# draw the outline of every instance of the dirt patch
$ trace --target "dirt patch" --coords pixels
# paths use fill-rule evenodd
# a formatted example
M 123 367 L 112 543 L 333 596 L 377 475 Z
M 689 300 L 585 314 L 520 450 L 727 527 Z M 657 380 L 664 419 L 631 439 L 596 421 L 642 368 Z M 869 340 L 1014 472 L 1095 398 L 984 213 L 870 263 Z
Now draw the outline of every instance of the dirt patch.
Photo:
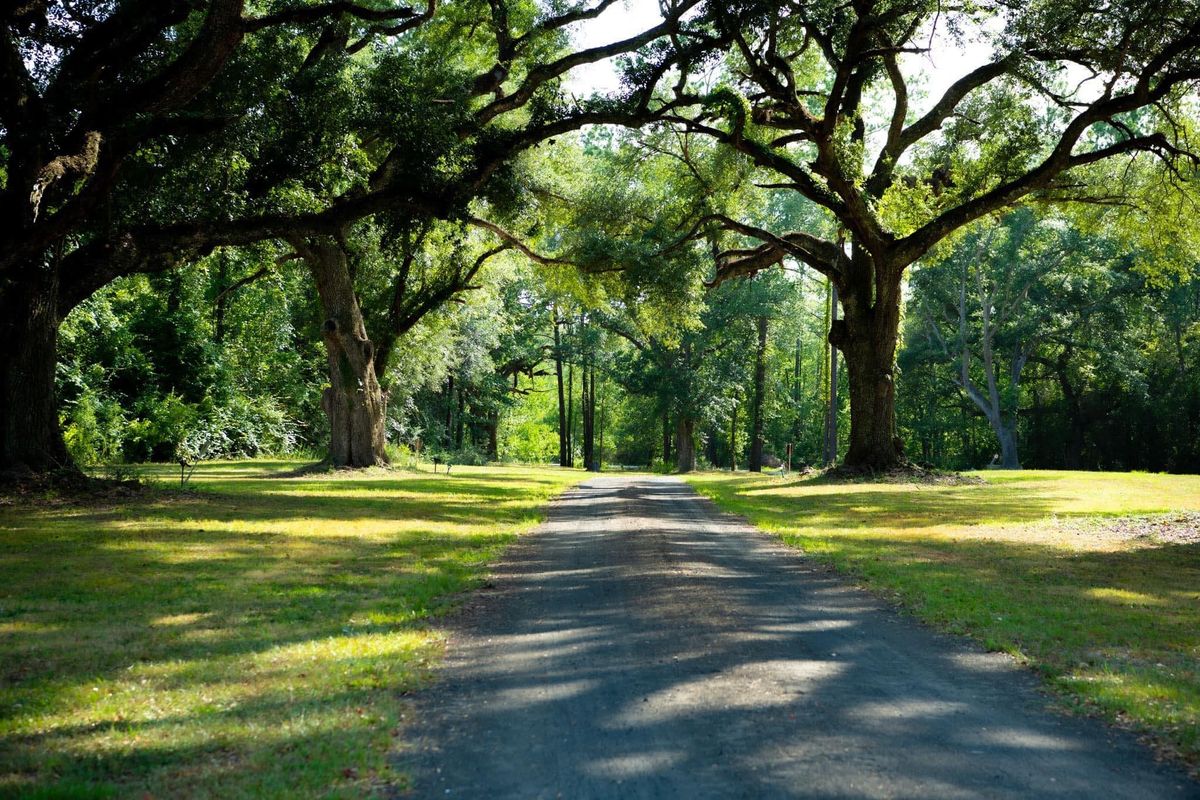
M 823 483 L 884 483 L 953 486 L 982 485 L 986 483 L 982 478 L 928 468 L 913 464 L 905 464 L 883 471 L 841 466 L 822 471 L 812 471 L 808 473 L 817 476 L 815 481 Z
M 9 473 L 0 478 L 0 507 L 91 506 L 117 504 L 144 499 L 156 492 L 154 488 L 137 480 L 120 480 L 92 477 L 75 470 L 60 470 L 49 473 Z
M 1055 521 L 1056 526 L 1065 533 L 1117 542 L 1128 542 L 1147 546 L 1200 544 L 1200 512 L 1181 511 L 1163 514 L 1117 517 L 1060 518 Z

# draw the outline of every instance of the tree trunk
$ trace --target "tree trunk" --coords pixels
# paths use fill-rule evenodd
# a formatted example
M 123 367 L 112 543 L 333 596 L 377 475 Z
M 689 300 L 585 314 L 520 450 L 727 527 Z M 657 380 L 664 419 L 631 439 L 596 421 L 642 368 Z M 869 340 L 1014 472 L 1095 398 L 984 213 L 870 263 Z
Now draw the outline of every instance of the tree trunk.
M 598 467 L 596 459 L 595 438 L 596 429 L 595 422 L 596 401 L 595 386 L 595 370 L 594 365 L 584 365 L 582 373 L 581 412 L 583 431 L 583 454 L 584 468 L 589 471 L 597 471 Z
M 29 284 L 20 290 L 6 293 L 0 330 L 4 336 L 4 344 L 0 351 L 0 473 L 47 472 L 56 469 L 73 466 L 64 444 L 59 424 L 55 382 L 58 331 L 60 326 L 56 277 L 47 269 L 40 282 L 30 277 Z
M 731 411 L 729 437 L 730 459 L 730 466 L 731 472 L 736 472 L 737 468 L 737 448 L 736 444 L 737 426 L 737 414 L 738 406 L 735 401 Z
M 463 446 L 465 407 L 465 397 L 463 389 L 460 383 L 457 389 L 457 403 L 455 427 L 454 444 L 456 450 L 462 450 Z M 515 382 L 516 376 L 513 377 Z
M 849 448 L 844 460 L 845 466 L 854 469 L 881 471 L 896 467 L 904 462 L 902 443 L 896 434 L 894 367 L 900 312 L 900 288 L 901 268 L 891 268 L 877 281 L 855 281 L 854 291 L 844 292 L 841 302 L 846 318 L 832 322 L 828 340 L 844 355 L 848 375 L 851 419 Z M 871 302 L 874 286 L 881 293 Z M 853 261 L 866 258 L 858 254 Z M 851 269 L 862 270 L 861 264 Z
M 685 473 L 694 471 L 696 467 L 696 458 L 694 436 L 694 421 L 686 415 L 681 413 L 677 422 L 675 433 L 676 465 L 678 472 Z
M 670 462 L 671 458 L 671 435 L 670 416 L 668 411 L 664 411 L 662 419 L 662 461 L 664 470 Z
M 498 435 L 499 415 L 499 411 L 492 411 L 487 418 L 485 425 L 488 439 L 487 450 L 487 456 L 490 461 L 499 461 L 498 446 Z
M 794 360 L 793 381 L 793 408 L 792 439 L 793 443 L 799 443 L 803 428 L 802 406 L 803 386 L 803 360 L 802 341 L 801 337 L 797 335 Z
M 592 454 L 591 450 L 592 444 L 588 403 L 588 387 L 589 377 L 587 363 L 582 366 L 581 375 L 580 413 L 581 424 L 583 469 L 587 470 L 591 469 Z
M 828 391 L 828 401 L 825 417 L 823 455 L 823 464 L 828 467 L 836 463 L 838 447 L 838 413 L 839 409 L 838 384 L 838 348 L 830 348 L 828 374 L 829 378 Z M 829 283 L 829 314 L 831 334 L 838 321 L 838 291 L 836 285 Z
M 214 342 L 219 345 L 224 343 L 226 332 L 226 315 L 229 296 L 228 290 L 228 258 L 226 250 L 221 249 L 217 259 L 217 293 L 214 305 Z
M 1066 469 L 1082 469 L 1082 455 L 1087 425 L 1083 412 L 1080 398 L 1069 377 L 1067 370 L 1067 359 L 1063 358 L 1056 366 L 1056 374 L 1063 397 L 1066 402 L 1069 425 L 1069 437 L 1066 445 L 1065 458 Z
M 566 407 L 566 399 L 564 395 L 564 376 L 561 344 L 561 334 L 557 308 L 553 308 L 552 314 L 555 370 L 557 388 L 558 410 L 559 462 L 560 466 L 569 466 L 568 451 L 568 437 Z
M 574 374 L 573 365 L 568 364 L 568 371 L 567 396 L 567 415 L 566 420 L 567 442 L 567 457 L 566 466 L 570 467 L 574 467 L 574 407 L 573 378 Z
M 752 403 L 752 432 L 751 447 L 748 470 L 752 472 L 762 472 L 764 451 L 763 430 L 763 410 L 765 395 L 766 369 L 766 352 L 768 336 L 768 319 L 765 315 L 757 318 L 757 331 L 758 337 L 755 361 L 754 392 Z
M 447 376 L 446 388 L 444 392 L 445 396 L 445 400 L 444 429 L 442 439 L 443 447 L 448 450 L 452 447 L 453 406 L 453 402 L 455 383 L 453 373 Z
M 602 471 L 603 467 L 604 451 L 605 408 L 605 395 L 603 392 L 600 397 L 597 448 L 597 471 Z
M 294 242 L 312 272 L 325 320 L 322 330 L 327 356 L 330 386 L 325 389 L 322 404 L 330 425 L 329 459 L 335 467 L 364 467 L 388 464 L 385 443 L 386 398 L 377 380 L 374 347 L 368 336 L 354 289 L 345 252 L 335 242 L 324 240 Z
M 1021 469 L 1018 456 L 1016 432 L 1013 426 L 1006 425 L 1001 421 L 997 421 L 992 425 L 999 441 L 1001 450 L 1000 457 L 1000 468 L 1005 469 Z

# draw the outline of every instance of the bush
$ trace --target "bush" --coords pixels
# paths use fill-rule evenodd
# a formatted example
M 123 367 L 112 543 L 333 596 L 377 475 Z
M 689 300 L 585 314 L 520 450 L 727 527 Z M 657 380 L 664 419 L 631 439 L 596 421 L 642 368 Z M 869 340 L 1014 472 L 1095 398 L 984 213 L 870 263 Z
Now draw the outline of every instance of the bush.
M 69 454 L 79 465 L 88 466 L 119 461 L 123 453 L 124 440 L 129 424 L 121 405 L 115 400 L 105 397 L 90 389 L 86 389 L 69 409 L 62 420 L 64 440 Z

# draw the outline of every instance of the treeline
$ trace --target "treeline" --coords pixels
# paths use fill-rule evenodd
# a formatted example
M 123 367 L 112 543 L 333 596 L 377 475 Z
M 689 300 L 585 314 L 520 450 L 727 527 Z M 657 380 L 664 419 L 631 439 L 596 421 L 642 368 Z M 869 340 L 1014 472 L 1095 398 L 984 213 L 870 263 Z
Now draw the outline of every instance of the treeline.
M 912 460 L 947 466 L 1041 464 L 1194 468 L 1194 274 L 1200 255 L 1195 98 L 1200 79 L 1200 9 L 1190 0 L 1127 8 L 1043 0 L 947 9 L 925 0 L 879 3 L 671 0 L 658 21 L 601 47 L 580 45 L 579 29 L 614 9 L 613 1 L 458 0 L 424 5 L 301 1 L 120 2 L 23 3 L 0 10 L 0 209 L 0 449 L 0 473 L 26 475 L 121 459 L 197 459 L 307 450 L 339 467 L 375 466 L 403 457 L 552 459 L 592 468 L 609 459 L 674 467 L 762 465 L 839 463 L 861 472 L 902 468 Z M 952 51 L 969 33 L 992 59 L 926 94 L 927 56 Z M 569 81 L 581 68 L 616 59 L 622 86 L 610 94 L 579 92 Z

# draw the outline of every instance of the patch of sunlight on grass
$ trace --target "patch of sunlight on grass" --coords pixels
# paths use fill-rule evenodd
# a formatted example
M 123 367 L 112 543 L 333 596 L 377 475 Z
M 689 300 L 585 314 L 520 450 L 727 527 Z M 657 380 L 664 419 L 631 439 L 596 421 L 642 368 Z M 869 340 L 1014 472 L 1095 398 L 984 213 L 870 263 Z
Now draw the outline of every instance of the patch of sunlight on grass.
M 857 577 L 864 585 L 945 630 L 975 637 L 989 648 L 1014 654 L 1047 677 L 1066 703 L 1131 723 L 1150 733 L 1162 749 L 1173 752 L 1195 768 L 1200 761 L 1200 543 L 1170 543 L 1121 534 L 1122 527 L 1107 522 L 1200 509 L 1200 476 L 1039 471 L 976 473 L 985 484 L 958 486 L 912 484 L 826 483 L 819 480 L 708 473 L 689 476 L 688 481 L 724 509 L 739 514 L 819 560 Z
M 1157 606 L 1166 605 L 1166 601 L 1160 597 L 1156 597 L 1130 590 L 1107 587 L 1100 587 L 1087 590 L 1085 595 L 1098 599 L 1116 603 L 1136 606 L 1143 605 L 1150 605 Z
M 0 594 L 0 796 L 30 794 L 79 797 L 351 797 L 401 791 L 406 779 L 390 770 L 387 756 L 406 721 L 401 696 L 426 680 L 444 645 L 426 621 L 452 606 L 454 594 L 477 583 L 486 565 L 514 535 L 534 525 L 546 500 L 584 476 L 568 470 L 499 467 L 456 470 L 452 476 L 386 471 L 289 477 L 301 463 L 257 462 L 203 464 L 193 479 L 193 492 L 160 494 L 125 506 L 0 508 L 0 552 L 5 574 Z M 141 468 L 167 485 L 173 475 L 169 467 Z

